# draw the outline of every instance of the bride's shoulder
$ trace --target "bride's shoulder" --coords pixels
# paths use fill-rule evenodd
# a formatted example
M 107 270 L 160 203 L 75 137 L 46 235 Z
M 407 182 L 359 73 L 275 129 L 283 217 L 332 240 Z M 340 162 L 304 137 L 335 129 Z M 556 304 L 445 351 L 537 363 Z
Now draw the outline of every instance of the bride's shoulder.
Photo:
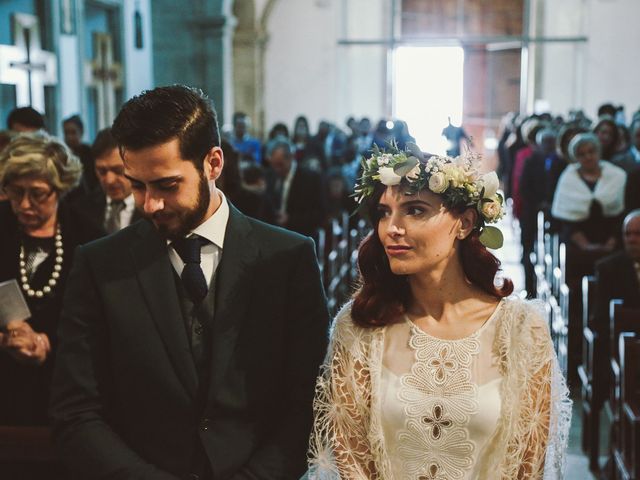
M 353 343 L 357 341 L 369 341 L 372 333 L 378 329 L 376 328 L 366 328 L 361 326 L 354 322 L 351 313 L 353 301 L 349 301 L 338 312 L 333 321 L 331 329 L 331 336 L 334 341 L 339 340 L 343 343 Z
M 545 343 L 550 339 L 546 312 L 544 303 L 539 300 L 526 300 L 514 295 L 504 298 L 503 312 L 501 324 L 501 330 L 509 337 L 511 341 L 536 344 Z

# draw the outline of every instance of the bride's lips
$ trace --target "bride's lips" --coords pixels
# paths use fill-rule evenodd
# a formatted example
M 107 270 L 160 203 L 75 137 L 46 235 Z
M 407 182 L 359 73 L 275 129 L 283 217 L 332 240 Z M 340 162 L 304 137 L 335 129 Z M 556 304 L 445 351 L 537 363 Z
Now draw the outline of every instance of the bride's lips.
M 386 245 L 386 250 L 389 255 L 401 255 L 411 250 L 411 247 L 403 245 L 388 245 L 387 247 Z

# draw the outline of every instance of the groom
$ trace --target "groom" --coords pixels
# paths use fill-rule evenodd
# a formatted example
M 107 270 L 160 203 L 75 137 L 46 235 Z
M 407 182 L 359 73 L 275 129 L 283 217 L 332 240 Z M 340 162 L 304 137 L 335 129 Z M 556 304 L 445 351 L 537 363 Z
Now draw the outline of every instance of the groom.
M 314 382 L 326 348 L 328 316 L 312 240 L 259 222 L 242 215 L 215 186 L 224 164 L 215 112 L 201 91 L 179 85 L 150 90 L 126 102 L 112 126 L 138 208 L 147 218 L 111 236 L 79 248 L 68 283 L 59 332 L 60 344 L 56 363 L 51 404 L 55 438 L 64 461 L 77 478 L 142 479 L 297 479 L 304 472 L 306 446 L 311 425 Z

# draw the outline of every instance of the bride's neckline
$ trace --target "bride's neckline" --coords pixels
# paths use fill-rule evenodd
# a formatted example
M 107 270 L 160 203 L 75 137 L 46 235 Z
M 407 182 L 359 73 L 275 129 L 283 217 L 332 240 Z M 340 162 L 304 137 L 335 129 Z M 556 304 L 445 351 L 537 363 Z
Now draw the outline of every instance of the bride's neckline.
M 407 314 L 404 314 L 404 318 L 411 328 L 416 334 L 423 335 L 435 340 L 442 342 L 461 342 L 473 337 L 479 336 L 482 332 L 492 321 L 498 314 L 505 302 L 505 298 L 502 298 L 497 305 L 492 313 L 483 323 L 480 327 L 471 333 L 462 337 L 453 339 L 446 339 L 435 336 L 425 331 L 419 327 L 409 318 Z

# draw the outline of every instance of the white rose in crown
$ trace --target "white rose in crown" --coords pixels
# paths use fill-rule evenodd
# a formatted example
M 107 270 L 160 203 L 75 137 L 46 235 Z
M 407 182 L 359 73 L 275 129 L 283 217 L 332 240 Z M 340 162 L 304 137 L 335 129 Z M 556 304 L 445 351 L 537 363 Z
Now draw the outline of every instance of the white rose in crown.
M 487 222 L 494 222 L 501 218 L 502 214 L 502 206 L 499 200 L 492 200 L 483 202 L 481 208 L 481 213 Z
M 397 175 L 394 171 L 392 167 L 381 167 L 378 172 L 380 177 L 380 182 L 387 186 L 392 186 L 397 185 L 401 182 L 402 178 L 401 176 Z
M 499 180 L 497 174 L 494 172 L 490 172 L 483 175 L 480 180 L 480 191 L 484 186 L 484 198 L 493 198 L 497 192 L 499 185 Z
M 387 153 L 380 155 L 378 158 L 378 165 L 381 166 L 388 165 L 389 163 L 393 158 L 394 157 L 390 154 L 385 154 Z
M 441 172 L 438 172 L 431 175 L 429 179 L 428 185 L 429 189 L 434 193 L 438 194 L 442 193 L 447 190 L 449 186 L 449 182 L 447 179 L 445 174 Z
M 452 187 L 456 188 L 463 185 L 465 182 L 466 177 L 465 172 L 456 165 L 452 163 L 446 163 L 442 168 L 447 179 Z
M 406 174 L 406 178 L 410 181 L 412 182 L 418 180 L 420 176 L 421 171 L 420 170 L 420 164 L 418 163 Z

